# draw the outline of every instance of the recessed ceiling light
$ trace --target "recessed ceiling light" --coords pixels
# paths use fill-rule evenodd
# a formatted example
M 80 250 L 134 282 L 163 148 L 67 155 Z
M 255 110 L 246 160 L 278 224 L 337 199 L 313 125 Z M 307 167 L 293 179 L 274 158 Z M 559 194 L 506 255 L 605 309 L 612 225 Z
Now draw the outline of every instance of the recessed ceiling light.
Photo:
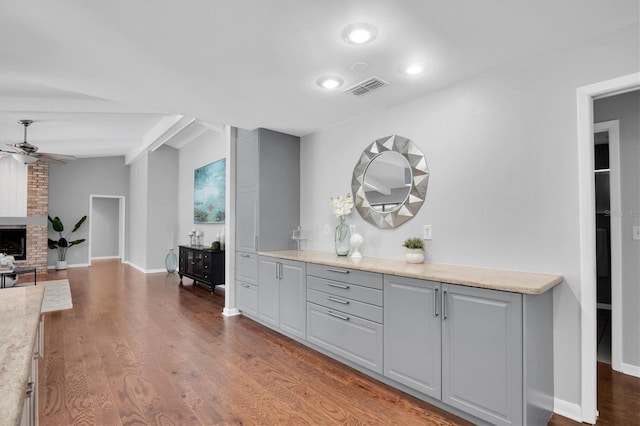
M 343 84 L 343 80 L 341 78 L 333 76 L 326 76 L 318 79 L 316 83 L 321 87 L 325 89 L 334 89 L 341 86 Z
M 350 43 L 355 44 L 364 44 L 373 41 L 376 37 L 378 33 L 377 29 L 373 25 L 366 23 L 357 23 L 347 26 L 342 32 L 342 36 L 344 40 Z
M 420 64 L 411 64 L 407 66 L 406 66 L 401 70 L 403 74 L 410 75 L 416 75 L 422 73 L 424 70 L 424 66 Z

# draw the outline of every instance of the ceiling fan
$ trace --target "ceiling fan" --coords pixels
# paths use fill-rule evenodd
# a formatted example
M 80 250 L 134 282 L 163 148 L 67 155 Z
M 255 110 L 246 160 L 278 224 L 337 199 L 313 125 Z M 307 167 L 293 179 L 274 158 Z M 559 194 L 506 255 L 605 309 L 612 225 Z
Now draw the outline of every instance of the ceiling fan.
M 8 143 L 6 144 L 11 150 L 0 149 L 0 154 L 10 155 L 15 159 L 25 164 L 33 163 L 37 161 L 42 161 L 51 163 L 62 164 L 68 161 L 77 159 L 73 156 L 49 153 L 42 153 L 38 152 L 38 147 L 27 142 L 27 129 L 33 122 L 33 120 L 22 119 L 17 122 L 24 126 L 24 141 L 20 143 Z

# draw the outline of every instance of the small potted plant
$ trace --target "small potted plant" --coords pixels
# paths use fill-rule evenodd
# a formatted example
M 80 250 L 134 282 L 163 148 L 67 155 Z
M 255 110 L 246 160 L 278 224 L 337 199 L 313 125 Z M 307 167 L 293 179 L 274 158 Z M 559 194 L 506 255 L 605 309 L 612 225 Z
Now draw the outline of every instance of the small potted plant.
M 405 256 L 406 262 L 416 264 L 424 262 L 424 241 L 420 238 L 409 238 L 404 241 L 403 246 L 407 248 L 407 252 Z
M 56 270 L 62 270 L 67 269 L 66 254 L 68 248 L 81 243 L 85 241 L 85 239 L 81 239 L 69 241 L 69 237 L 80 228 L 87 218 L 86 214 L 78 221 L 72 230 L 63 236 L 64 227 L 59 217 L 52 218 L 48 215 L 48 219 L 51 224 L 54 231 L 58 232 L 59 236 L 59 240 L 48 239 L 48 249 L 56 249 L 58 253 L 58 260 L 56 264 Z

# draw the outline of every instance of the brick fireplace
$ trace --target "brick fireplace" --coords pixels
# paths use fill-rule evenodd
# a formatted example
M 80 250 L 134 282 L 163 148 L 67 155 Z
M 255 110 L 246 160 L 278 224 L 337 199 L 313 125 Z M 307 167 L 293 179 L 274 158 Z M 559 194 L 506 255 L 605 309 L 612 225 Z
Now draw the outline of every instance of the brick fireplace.
M 48 217 L 49 177 L 49 164 L 39 161 L 28 165 L 27 190 L 27 217 Z M 37 272 L 46 272 L 48 260 L 47 258 L 48 250 L 48 221 L 43 225 L 27 225 L 26 260 L 15 261 L 16 266 L 23 267 L 36 267 Z

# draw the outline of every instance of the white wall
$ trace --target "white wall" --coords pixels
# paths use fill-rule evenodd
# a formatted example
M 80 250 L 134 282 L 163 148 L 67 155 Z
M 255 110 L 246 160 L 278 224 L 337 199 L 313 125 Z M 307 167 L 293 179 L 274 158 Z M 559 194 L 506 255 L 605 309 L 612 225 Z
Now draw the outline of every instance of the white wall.
M 178 215 L 178 221 L 177 244 L 189 244 L 188 233 L 194 228 L 203 230 L 202 244 L 210 246 L 213 241 L 217 240 L 218 234 L 224 229 L 224 224 L 194 224 L 194 170 L 225 157 L 226 153 L 223 134 L 212 131 L 208 131 L 179 150 L 178 201 L 179 208 Z
M 70 230 L 83 215 L 89 215 L 88 219 L 77 232 L 73 234 L 72 239 L 89 238 L 89 223 L 92 219 L 89 210 L 90 194 L 121 196 L 128 197 L 128 172 L 124 162 L 124 157 L 104 157 L 100 158 L 79 159 L 60 165 L 52 164 L 50 168 L 49 185 L 49 213 L 52 217 L 59 216 L 66 228 Z M 68 265 L 89 264 L 89 244 L 86 242 L 68 249 L 67 256 Z M 48 257 L 48 265 L 55 265 L 57 254 L 55 250 L 49 250 Z M 54 233 L 49 224 L 49 238 L 58 238 L 58 233 Z
M 621 204 L 622 212 L 612 212 L 621 215 L 622 229 L 622 291 L 623 317 L 622 362 L 640 368 L 640 312 L 638 308 L 640 301 L 640 242 L 632 239 L 632 230 L 634 225 L 640 225 L 640 97 L 640 90 L 628 93 L 601 99 L 594 102 L 594 122 L 600 122 L 618 119 L 620 124 L 620 163 L 621 185 Z
M 310 235 L 305 248 L 333 251 L 332 235 L 324 236 L 320 230 L 325 223 L 335 227 L 328 198 L 349 192 L 352 172 L 362 150 L 375 139 L 393 134 L 411 138 L 427 156 L 430 178 L 426 201 L 414 219 L 393 230 L 380 230 L 365 222 L 354 212 L 348 220 L 364 238 L 362 255 L 402 258 L 404 253 L 401 243 L 408 237 L 421 236 L 423 224 L 433 224 L 433 241 L 427 242 L 426 255 L 428 261 L 563 274 L 566 281 L 554 289 L 555 396 L 569 403 L 580 404 L 580 292 L 577 121 L 576 88 L 638 71 L 640 61 L 638 24 L 594 40 L 522 63 L 499 68 L 444 90 L 388 110 L 379 112 L 303 137 L 301 149 L 301 225 Z
M 94 197 L 92 209 L 90 216 L 92 220 L 92 225 L 91 258 L 110 257 L 117 257 L 119 253 L 119 204 L 120 202 L 118 198 L 102 198 Z

